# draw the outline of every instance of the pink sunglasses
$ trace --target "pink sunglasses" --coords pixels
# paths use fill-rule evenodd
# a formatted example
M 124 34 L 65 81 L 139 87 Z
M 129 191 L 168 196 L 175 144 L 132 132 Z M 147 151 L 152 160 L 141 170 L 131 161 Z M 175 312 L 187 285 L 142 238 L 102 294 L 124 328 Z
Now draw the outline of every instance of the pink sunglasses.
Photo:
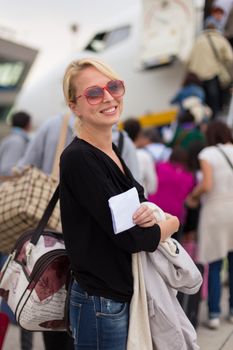
M 88 88 L 84 90 L 83 94 L 75 97 L 78 99 L 82 97 L 82 96 L 86 96 L 87 101 L 90 105 L 94 105 L 98 104 L 102 102 L 104 98 L 104 90 L 108 91 L 112 97 L 117 98 L 123 96 L 125 92 L 125 89 L 124 82 L 120 80 L 111 80 L 103 87 L 97 86 L 93 86 Z

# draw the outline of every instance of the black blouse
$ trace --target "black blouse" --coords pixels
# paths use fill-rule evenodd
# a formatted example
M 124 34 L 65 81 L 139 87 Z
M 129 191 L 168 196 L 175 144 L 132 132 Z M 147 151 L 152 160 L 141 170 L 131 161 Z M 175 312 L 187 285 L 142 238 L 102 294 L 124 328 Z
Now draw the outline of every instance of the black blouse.
M 120 159 L 124 170 L 124 174 L 114 161 L 102 151 L 87 142 L 76 137 L 73 141 L 64 151 L 61 157 L 60 168 L 60 199 L 62 226 L 67 251 L 71 262 L 71 266 L 76 279 L 89 295 L 95 295 L 113 299 L 117 301 L 130 301 L 133 291 L 133 280 L 131 264 L 131 254 L 140 251 L 155 251 L 160 240 L 160 228 L 157 224 L 149 228 L 141 228 L 137 225 L 118 234 L 114 234 L 110 209 L 108 203 L 109 198 L 128 190 L 135 186 L 139 195 L 140 202 L 146 201 L 142 186 L 134 178 L 122 159 Z M 113 145 L 116 154 L 118 149 Z

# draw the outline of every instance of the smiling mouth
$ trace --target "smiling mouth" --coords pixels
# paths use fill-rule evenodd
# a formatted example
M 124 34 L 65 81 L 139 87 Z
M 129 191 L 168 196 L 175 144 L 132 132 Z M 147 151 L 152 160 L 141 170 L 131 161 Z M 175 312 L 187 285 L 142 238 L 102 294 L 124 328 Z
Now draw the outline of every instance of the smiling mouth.
M 114 113 L 115 113 L 115 112 L 117 108 L 117 106 L 114 106 L 103 110 L 101 110 L 101 113 L 105 114 L 109 114 L 110 115 Z

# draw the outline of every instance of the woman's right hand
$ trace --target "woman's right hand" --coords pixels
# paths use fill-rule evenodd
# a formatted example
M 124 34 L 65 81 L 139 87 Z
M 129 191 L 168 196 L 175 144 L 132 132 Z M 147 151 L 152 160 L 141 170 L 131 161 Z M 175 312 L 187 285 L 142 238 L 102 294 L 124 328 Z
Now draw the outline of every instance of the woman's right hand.
M 146 205 L 147 204 L 142 203 L 137 211 L 134 213 L 133 218 L 133 222 L 137 225 L 143 228 L 150 227 L 151 227 L 157 223 L 157 222 L 156 218 L 152 209 Z

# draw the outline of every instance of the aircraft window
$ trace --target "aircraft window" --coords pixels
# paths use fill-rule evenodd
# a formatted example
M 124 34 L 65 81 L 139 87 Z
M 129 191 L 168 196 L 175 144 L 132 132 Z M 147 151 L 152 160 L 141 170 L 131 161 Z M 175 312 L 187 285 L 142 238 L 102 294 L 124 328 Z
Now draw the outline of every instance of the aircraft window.
M 118 43 L 122 41 L 128 37 L 130 32 L 130 26 L 125 26 L 113 30 L 109 32 L 104 32 L 96 34 L 95 36 L 88 45 L 87 44 L 86 50 L 88 50 L 96 52 L 100 52 L 109 47 Z
M 106 38 L 107 33 L 103 32 L 104 33 L 100 33 L 96 34 L 96 35 L 87 46 L 85 49 L 91 51 L 95 52 L 99 52 L 103 50 L 105 48 L 105 44 Z
M 24 70 L 25 66 L 26 65 L 22 62 L 1 62 L 0 60 L 0 89 L 10 89 L 16 87 L 19 82 Z
M 126 26 L 119 28 L 112 31 L 108 33 L 106 42 L 107 46 L 110 46 L 115 44 L 126 39 L 129 35 L 130 31 L 130 26 Z

